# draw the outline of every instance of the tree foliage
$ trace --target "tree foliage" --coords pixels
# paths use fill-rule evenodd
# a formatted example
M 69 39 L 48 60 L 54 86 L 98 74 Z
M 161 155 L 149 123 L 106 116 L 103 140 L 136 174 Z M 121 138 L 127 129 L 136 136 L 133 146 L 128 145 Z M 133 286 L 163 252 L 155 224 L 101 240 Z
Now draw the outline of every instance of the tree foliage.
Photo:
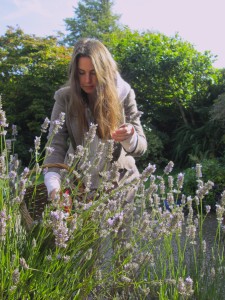
M 164 155 L 171 159 L 178 159 L 177 153 L 179 152 L 179 161 L 184 164 L 183 155 L 188 160 L 187 145 L 190 152 L 192 145 L 188 143 L 182 152 L 183 137 L 191 132 L 195 136 L 194 140 L 196 140 L 206 131 L 204 145 L 198 140 L 195 149 L 200 143 L 203 152 L 210 139 L 212 141 L 214 136 L 215 124 L 211 122 L 206 127 L 206 123 L 209 119 L 209 108 L 212 104 L 213 100 L 211 91 L 222 82 L 220 72 L 213 67 L 214 56 L 208 51 L 201 53 L 196 50 L 193 45 L 188 42 L 181 39 L 178 34 L 171 38 L 160 33 L 146 32 L 141 33 L 128 30 L 117 39 L 116 34 L 110 39 L 109 46 L 119 64 L 123 77 L 130 83 L 136 92 L 139 108 L 144 111 L 143 119 L 146 127 L 150 127 L 158 133 L 162 137 L 165 151 Z M 210 154 L 214 153 L 213 146 L 214 142 L 209 144 L 213 145 L 210 149 Z M 222 86 L 214 94 L 214 98 L 222 88 Z M 178 134 L 178 130 L 182 128 L 182 134 Z M 221 132 L 217 131 L 217 136 L 221 136 Z
M 115 45 L 111 45 L 115 57 L 119 64 L 121 72 L 137 91 L 142 105 L 149 114 L 160 114 L 157 108 L 168 107 L 177 110 L 184 123 L 188 122 L 185 110 L 193 105 L 194 101 L 206 96 L 208 91 L 209 83 L 216 80 L 215 71 L 212 66 L 212 56 L 210 52 L 200 53 L 189 43 L 183 40 L 177 35 L 174 37 L 168 37 L 159 33 L 145 33 L 141 34 L 137 32 L 134 33 L 127 31 L 127 35 L 119 40 L 112 39 Z
M 143 111 L 142 122 L 148 139 L 149 147 L 145 157 L 140 161 L 140 165 L 144 165 L 143 160 L 161 163 L 167 160 L 174 160 L 177 165 L 186 163 L 191 159 L 196 161 L 202 158 L 220 156 L 224 147 L 224 129 L 218 125 L 218 121 L 212 120 L 210 113 L 215 99 L 225 91 L 224 71 L 214 69 L 212 63 L 214 59 L 210 52 L 199 53 L 190 43 L 182 40 L 179 36 L 169 37 L 159 33 L 143 32 L 133 32 L 127 27 L 122 30 L 104 34 L 104 42 L 113 55 L 125 80 L 127 80 L 135 90 L 138 108 Z M 19 132 L 21 132 L 19 143 L 21 152 L 32 146 L 35 135 L 39 135 L 40 125 L 46 116 L 50 116 L 52 107 L 54 91 L 67 81 L 67 70 L 73 48 L 63 46 L 53 37 L 41 38 L 24 34 L 23 30 L 9 28 L 4 36 L 0 36 L 0 89 L 8 118 L 10 123 L 18 125 Z
M 45 117 L 50 117 L 51 110 L 53 105 L 53 99 L 54 91 L 66 82 L 68 64 L 70 59 L 71 49 L 57 45 L 57 40 L 52 37 L 40 38 L 33 35 L 28 35 L 18 28 L 9 28 L 4 35 L 0 37 L 0 92 L 2 95 L 3 104 L 10 124 L 14 124 L 18 126 L 19 138 L 18 144 L 23 158 L 27 158 L 27 151 L 33 144 L 34 136 L 40 134 L 40 127 Z
M 211 114 L 212 120 L 218 120 L 224 127 L 225 123 L 225 93 L 219 95 L 214 104 L 211 110 Z
M 114 32 L 120 29 L 118 23 L 120 16 L 112 12 L 113 1 L 107 0 L 79 0 L 77 8 L 74 9 L 74 18 L 67 18 L 64 20 L 66 24 L 66 28 L 69 34 L 65 36 L 64 41 L 66 43 L 69 45 L 73 45 L 78 38 L 85 37 L 90 37 L 99 39 L 104 41 L 104 35 Z

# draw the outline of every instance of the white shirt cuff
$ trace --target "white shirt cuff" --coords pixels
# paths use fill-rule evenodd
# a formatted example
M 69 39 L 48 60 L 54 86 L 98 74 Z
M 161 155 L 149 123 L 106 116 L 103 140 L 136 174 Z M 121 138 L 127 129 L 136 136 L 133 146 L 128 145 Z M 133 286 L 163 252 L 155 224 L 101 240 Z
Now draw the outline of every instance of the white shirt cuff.
M 138 138 L 138 136 L 135 130 L 134 133 L 130 138 L 129 138 L 121 142 L 121 144 L 127 153 L 128 152 L 133 152 L 135 149 L 137 144 Z
M 61 179 L 60 174 L 59 174 L 55 172 L 47 172 L 44 177 L 44 182 L 46 186 L 48 192 L 48 196 L 53 190 L 59 191 L 60 189 Z

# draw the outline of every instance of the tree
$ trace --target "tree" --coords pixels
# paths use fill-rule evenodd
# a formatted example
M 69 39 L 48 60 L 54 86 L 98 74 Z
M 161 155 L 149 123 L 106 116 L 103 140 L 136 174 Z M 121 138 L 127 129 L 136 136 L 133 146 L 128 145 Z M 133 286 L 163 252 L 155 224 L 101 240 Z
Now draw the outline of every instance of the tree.
M 224 93 L 220 95 L 219 94 L 218 99 L 216 99 L 214 104 L 211 110 L 211 114 L 212 120 L 216 120 L 220 122 L 223 127 L 225 124 L 225 93 Z
M 179 115 L 184 123 L 189 122 L 187 109 L 191 107 L 196 100 L 206 96 L 208 92 L 209 83 L 216 80 L 215 71 L 212 66 L 212 56 L 210 52 L 200 53 L 189 43 L 182 40 L 178 35 L 174 37 L 168 37 L 159 33 L 146 33 L 140 34 L 137 32 L 132 32 L 127 31 L 127 35 L 119 39 L 110 39 L 115 44 L 111 45 L 115 58 L 119 64 L 123 76 L 130 82 L 137 92 L 143 107 L 150 117 L 153 114 L 160 113 L 157 108 L 168 107 L 178 109 Z
M 142 118 L 144 126 L 148 131 L 150 127 L 163 140 L 165 157 L 173 160 L 177 163 L 187 161 L 191 153 L 214 155 L 219 152 L 217 150 L 221 143 L 217 143 L 221 135 L 221 131 L 217 130 L 217 134 L 215 135 L 216 125 L 211 122 L 207 123 L 209 119 L 209 109 L 212 104 L 213 100 L 210 95 L 211 90 L 220 92 L 218 88 L 212 88 L 212 86 L 218 86 L 220 79 L 220 74 L 212 65 L 214 58 L 212 54 L 208 51 L 201 53 L 196 50 L 193 45 L 183 40 L 177 35 L 173 37 L 169 37 L 159 33 L 145 32 L 141 33 L 128 31 L 118 38 L 114 34 L 109 43 L 114 56 L 118 63 L 123 76 L 132 86 L 136 93 L 139 108 L 144 112 Z
M 66 24 L 66 29 L 70 33 L 64 37 L 64 42 L 69 45 L 73 45 L 76 41 L 78 39 L 82 37 L 90 37 L 99 39 L 104 41 L 104 35 L 117 31 L 119 28 L 118 22 L 121 16 L 112 13 L 113 1 L 107 0 L 80 0 L 77 7 L 74 11 L 75 14 L 73 18 L 67 18 L 64 20 Z
M 179 36 L 169 37 L 159 33 L 146 33 L 132 32 L 128 27 L 122 30 L 103 34 L 105 43 L 118 63 L 122 75 L 131 85 L 135 90 L 138 108 L 144 112 L 142 119 L 146 134 L 149 138 L 149 150 L 147 160 L 165 162 L 165 158 L 183 163 L 186 158 L 193 156 L 216 155 L 221 152 L 223 131 L 217 122 L 211 122 L 209 113 L 216 98 L 225 91 L 224 73 L 220 72 L 212 67 L 213 57 L 210 52 L 200 53 L 189 43 L 181 40 Z M 20 152 L 25 160 L 27 156 L 26 151 L 33 146 L 34 137 L 40 133 L 40 125 L 46 116 L 50 116 L 53 103 L 54 91 L 64 84 L 67 79 L 67 70 L 71 56 L 72 48 L 60 45 L 56 38 L 52 37 L 41 38 L 24 34 L 21 29 L 9 28 L 4 36 L 0 36 L 0 90 L 9 123 L 18 125 L 19 137 Z
M 3 36 L 0 37 L 0 93 L 2 94 L 3 106 L 6 112 L 8 123 L 17 125 L 19 134 L 17 143 L 19 155 L 25 161 L 28 157 L 27 152 L 33 145 L 35 136 L 40 134 L 40 126 L 46 117 L 50 117 L 51 110 L 54 103 L 53 101 L 54 91 L 64 84 L 67 79 L 68 67 L 72 49 L 57 45 L 57 40 L 53 37 L 40 38 L 33 35 L 27 35 L 20 29 L 10 27 Z

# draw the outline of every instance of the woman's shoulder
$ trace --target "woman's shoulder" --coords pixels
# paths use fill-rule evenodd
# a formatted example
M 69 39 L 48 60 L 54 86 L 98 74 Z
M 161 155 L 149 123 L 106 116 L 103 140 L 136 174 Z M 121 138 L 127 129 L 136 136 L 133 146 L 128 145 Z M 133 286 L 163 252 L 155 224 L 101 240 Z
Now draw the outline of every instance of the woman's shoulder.
M 116 81 L 116 85 L 118 93 L 119 99 L 123 102 L 129 94 L 131 89 L 130 85 L 123 79 L 119 73 L 117 75 Z
M 56 90 L 55 95 L 56 96 L 54 96 L 57 101 L 58 98 L 62 99 L 63 97 L 63 99 L 67 98 L 65 99 L 69 98 L 70 94 L 70 87 L 68 86 L 64 86 L 66 87 L 61 87 L 60 89 Z

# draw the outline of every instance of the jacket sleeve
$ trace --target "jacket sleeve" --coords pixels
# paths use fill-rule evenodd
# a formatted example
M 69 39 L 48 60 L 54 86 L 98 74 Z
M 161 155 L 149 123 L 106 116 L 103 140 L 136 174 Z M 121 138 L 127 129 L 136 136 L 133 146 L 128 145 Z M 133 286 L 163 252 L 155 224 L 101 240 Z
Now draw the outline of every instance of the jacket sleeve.
M 127 96 L 124 100 L 124 104 L 125 122 L 133 125 L 137 134 L 137 143 L 135 149 L 131 152 L 127 153 L 127 155 L 132 155 L 130 156 L 138 157 L 143 155 L 147 149 L 147 141 L 140 120 L 140 115 L 137 108 L 137 104 L 135 98 L 135 94 L 133 89 L 131 89 Z
M 55 122 L 60 119 L 59 118 L 61 112 L 66 113 L 66 98 L 61 90 L 58 90 L 55 94 L 54 98 L 55 100 L 51 116 L 51 122 L 49 130 L 47 146 L 51 146 L 54 150 L 50 155 L 46 156 L 44 160 L 44 164 L 53 163 L 64 163 L 65 158 L 68 148 L 68 137 L 69 137 L 67 128 L 66 123 L 65 121 L 57 133 L 54 134 L 53 131 L 55 127 Z M 59 172 L 59 168 L 50 168 L 49 171 Z

